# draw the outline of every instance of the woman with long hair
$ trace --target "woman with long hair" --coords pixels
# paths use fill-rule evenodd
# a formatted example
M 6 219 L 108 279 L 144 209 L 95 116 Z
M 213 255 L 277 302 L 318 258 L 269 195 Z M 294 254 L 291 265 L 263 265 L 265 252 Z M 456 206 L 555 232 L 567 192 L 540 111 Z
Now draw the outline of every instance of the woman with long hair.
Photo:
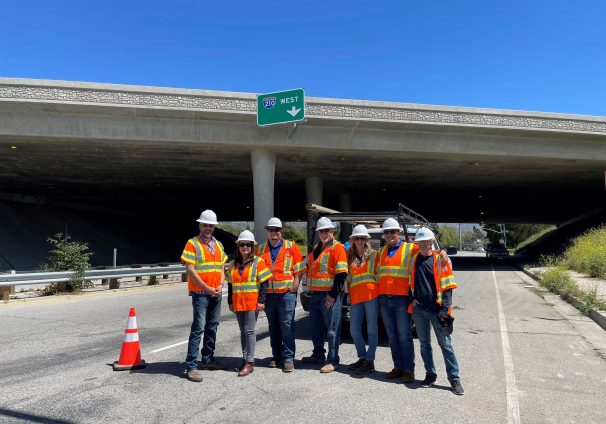
M 377 252 L 373 250 L 369 242 L 370 236 L 367 228 L 363 225 L 356 225 L 350 237 L 351 243 L 348 253 L 348 286 L 351 303 L 350 316 L 350 333 L 352 337 L 357 351 L 358 360 L 347 367 L 359 374 L 369 373 L 375 370 L 374 365 L 375 354 L 378 343 L 378 289 L 376 268 L 377 264 Z M 367 349 L 362 333 L 362 323 L 365 316 L 366 318 L 368 339 L 368 347 Z
M 243 362 L 237 375 L 243 377 L 248 375 L 254 371 L 254 359 L 256 339 L 256 323 L 259 312 L 263 310 L 267 291 L 267 282 L 273 275 L 262 258 L 254 255 L 254 246 L 256 242 L 253 235 L 250 231 L 246 230 L 241 232 L 236 242 L 237 248 L 235 259 L 230 265 L 228 273 L 228 302 L 230 310 L 235 313 L 239 325 L 243 358 Z

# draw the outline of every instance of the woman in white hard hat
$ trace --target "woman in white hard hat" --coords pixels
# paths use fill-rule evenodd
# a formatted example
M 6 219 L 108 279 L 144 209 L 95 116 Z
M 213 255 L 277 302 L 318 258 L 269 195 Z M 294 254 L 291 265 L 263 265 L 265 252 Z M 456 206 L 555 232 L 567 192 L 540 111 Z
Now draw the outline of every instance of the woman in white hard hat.
M 264 309 L 267 287 L 267 281 L 271 278 L 272 274 L 262 258 L 254 255 L 254 246 L 256 242 L 251 231 L 246 230 L 241 232 L 236 242 L 237 250 L 235 258 L 230 265 L 228 275 L 228 302 L 230 310 L 235 313 L 239 324 L 243 359 L 243 363 L 238 372 L 238 376 L 246 376 L 254 371 L 254 359 L 256 339 L 256 323 L 259 312 Z
M 369 373 L 375 370 L 374 364 L 375 354 L 378 343 L 378 287 L 376 270 L 377 260 L 377 252 L 373 250 L 369 242 L 370 236 L 367 228 L 363 225 L 356 225 L 350 237 L 351 245 L 348 251 L 348 284 L 351 303 L 350 332 L 356 348 L 358 360 L 347 367 L 359 374 Z M 364 316 L 366 317 L 368 340 L 368 350 L 362 334 L 362 324 Z

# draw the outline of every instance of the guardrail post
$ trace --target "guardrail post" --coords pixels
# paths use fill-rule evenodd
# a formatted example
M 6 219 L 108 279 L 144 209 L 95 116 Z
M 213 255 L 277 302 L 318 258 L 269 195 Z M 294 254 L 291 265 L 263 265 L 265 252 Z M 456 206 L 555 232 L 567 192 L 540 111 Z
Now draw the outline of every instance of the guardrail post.
M 141 264 L 134 264 L 130 267 L 133 268 L 141 268 L 144 266 Z M 142 282 L 142 276 L 138 276 L 135 278 L 136 282 Z
M 1 300 L 8 304 L 10 291 L 10 286 L 2 286 L 1 288 L 0 286 Z
M 186 282 L 188 281 L 188 277 L 187 273 L 182 273 L 181 276 L 181 282 Z
M 169 265 L 168 263 L 164 262 L 159 264 L 160 267 L 168 267 Z M 169 277 L 169 275 L 167 274 L 165 274 L 163 275 L 162 276 L 163 279 L 168 279 Z
M 120 284 L 117 278 L 112 278 L 110 279 L 109 280 L 109 289 L 119 289 L 120 285 Z
M 108 285 L 110 281 L 109 279 L 101 279 L 101 284 L 104 285 Z M 105 270 L 108 268 L 105 266 L 100 266 L 96 268 L 100 270 Z

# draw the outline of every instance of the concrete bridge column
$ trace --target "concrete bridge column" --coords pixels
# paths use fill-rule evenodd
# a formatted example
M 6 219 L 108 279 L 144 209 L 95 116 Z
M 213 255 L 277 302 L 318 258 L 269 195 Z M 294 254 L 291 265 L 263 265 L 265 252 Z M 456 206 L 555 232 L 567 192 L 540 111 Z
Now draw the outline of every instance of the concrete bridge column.
M 352 197 L 350 193 L 341 193 L 339 196 L 339 210 L 342 212 L 352 212 Z M 349 236 L 351 235 L 353 226 L 348 223 L 341 223 L 340 229 L 341 237 L 341 241 L 345 242 L 349 240 Z
M 305 181 L 306 187 L 306 202 L 315 204 L 322 205 L 323 197 L 323 180 L 318 177 L 306 177 Z M 315 222 L 311 222 L 312 217 L 310 212 L 307 212 L 307 219 L 308 223 L 307 228 L 307 242 L 309 246 L 313 241 L 313 233 L 311 230 L 311 225 L 315 225 Z
M 267 236 L 264 228 L 269 218 L 274 217 L 274 187 L 275 165 L 275 153 L 261 149 L 251 151 L 251 157 L 253 177 L 254 201 L 254 235 L 258 243 L 266 241 Z

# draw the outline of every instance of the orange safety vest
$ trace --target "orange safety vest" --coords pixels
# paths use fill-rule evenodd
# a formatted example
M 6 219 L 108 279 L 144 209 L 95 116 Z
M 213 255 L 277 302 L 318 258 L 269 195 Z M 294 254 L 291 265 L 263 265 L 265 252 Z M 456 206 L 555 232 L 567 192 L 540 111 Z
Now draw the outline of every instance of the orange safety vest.
M 388 245 L 383 246 L 380 250 L 379 255 L 379 262 L 377 270 L 379 285 L 379 295 L 401 295 L 406 296 L 409 292 L 409 264 L 411 255 L 418 250 L 418 245 L 411 243 L 403 242 L 392 257 L 388 257 Z
M 231 286 L 232 290 L 232 303 L 234 311 L 252 311 L 257 310 L 259 289 L 260 284 L 268 280 L 272 275 L 269 269 L 262 258 L 255 256 L 251 262 L 247 263 L 241 275 L 238 269 L 232 261 L 229 266 L 228 278 L 228 282 Z
M 379 295 L 376 271 L 377 259 L 378 255 L 376 251 L 373 251 L 370 256 L 368 261 L 364 262 L 360 266 L 356 266 L 354 261 L 349 266 L 349 292 L 351 304 L 355 304 L 371 300 L 375 298 Z
M 304 272 L 306 268 L 304 259 L 296 243 L 288 240 L 284 240 L 275 261 L 272 263 L 270 249 L 267 241 L 257 247 L 256 255 L 262 257 L 266 264 L 271 264 L 271 271 L 273 275 L 268 285 L 268 293 L 285 293 L 291 289 L 294 281 L 294 275 Z
M 316 245 L 308 255 L 307 278 L 307 286 L 310 291 L 329 291 L 333 288 L 335 274 L 348 271 L 347 260 L 347 256 L 345 248 L 341 242 L 333 241 L 331 245 L 325 247 L 318 257 L 314 261 L 313 252 L 318 245 Z
M 440 256 L 438 251 L 433 251 L 433 258 L 434 262 L 433 266 L 434 280 L 437 294 L 436 301 L 439 305 L 442 305 L 442 295 L 443 291 L 457 288 L 457 285 L 455 281 L 450 261 L 443 261 Z M 412 293 L 414 294 L 415 275 L 415 264 L 419 253 L 417 251 L 412 257 L 410 263 L 410 284 Z M 449 314 L 451 314 L 451 308 L 449 308 Z
M 223 272 L 223 266 L 227 259 L 222 245 L 219 241 L 215 239 L 215 250 L 214 255 L 210 250 L 202 241 L 199 235 L 188 240 L 181 256 L 181 261 L 185 264 L 193 264 L 198 275 L 204 283 L 213 288 L 218 287 L 221 281 L 221 277 Z M 203 290 L 195 281 L 192 277 L 188 275 L 188 292 Z

